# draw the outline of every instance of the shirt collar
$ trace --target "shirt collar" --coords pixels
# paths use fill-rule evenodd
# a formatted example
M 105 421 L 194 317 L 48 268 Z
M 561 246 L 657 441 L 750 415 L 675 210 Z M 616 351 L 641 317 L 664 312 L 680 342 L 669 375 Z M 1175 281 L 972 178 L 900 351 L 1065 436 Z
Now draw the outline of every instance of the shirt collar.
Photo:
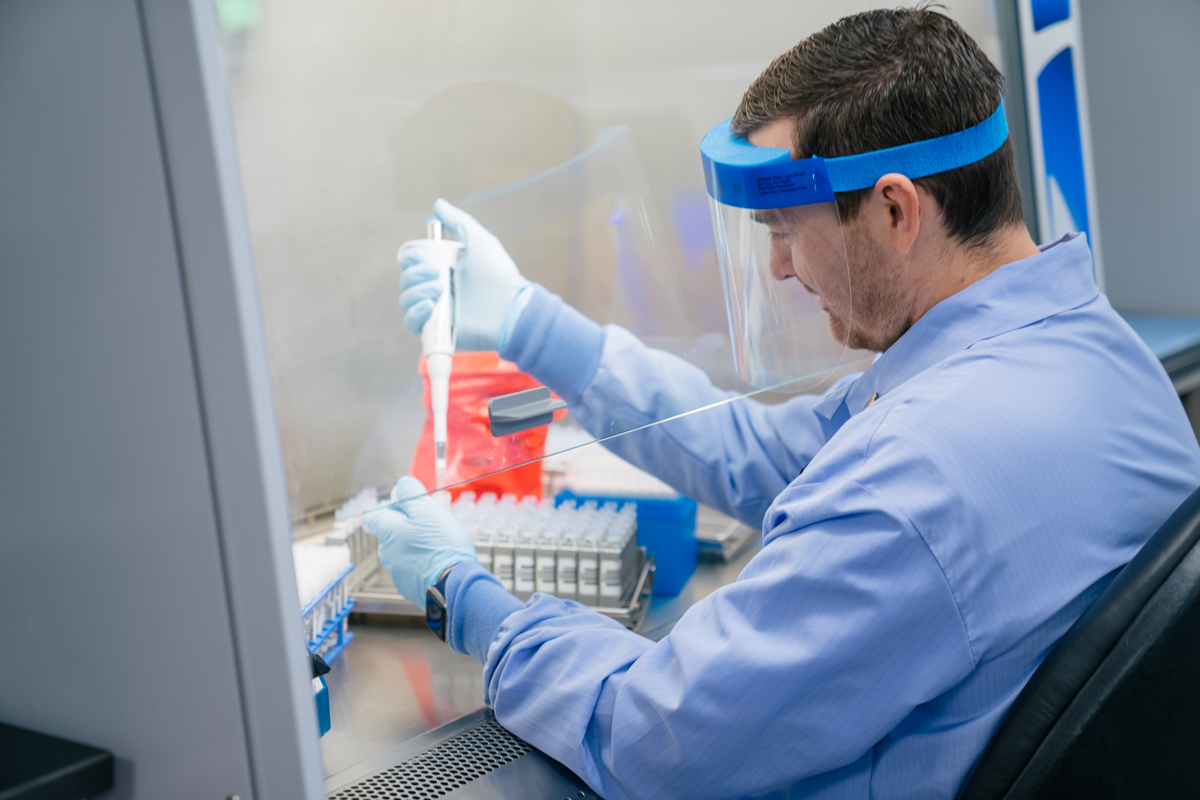
M 882 397 L 918 373 L 977 342 L 1036 322 L 1089 301 L 1099 293 L 1094 280 L 1091 254 L 1084 234 L 1074 233 L 1042 247 L 1037 255 L 1005 265 L 930 309 L 855 381 L 826 396 L 815 408 L 816 413 L 831 421 L 844 402 L 850 417 L 859 413 L 877 397 Z

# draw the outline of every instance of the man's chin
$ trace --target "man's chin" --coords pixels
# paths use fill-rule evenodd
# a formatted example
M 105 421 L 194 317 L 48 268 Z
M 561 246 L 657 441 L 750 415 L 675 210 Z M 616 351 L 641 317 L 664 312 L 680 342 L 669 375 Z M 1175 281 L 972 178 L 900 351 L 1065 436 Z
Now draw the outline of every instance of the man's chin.
M 849 330 L 845 322 L 835 315 L 831 313 L 828 314 L 831 333 L 834 339 L 840 344 L 845 345 L 848 343 L 849 335 Z
M 889 345 L 881 346 L 876 342 L 866 338 L 860 328 L 852 330 L 839 318 L 830 313 L 829 317 L 832 336 L 837 342 L 854 350 L 865 350 L 875 352 L 886 350 Z

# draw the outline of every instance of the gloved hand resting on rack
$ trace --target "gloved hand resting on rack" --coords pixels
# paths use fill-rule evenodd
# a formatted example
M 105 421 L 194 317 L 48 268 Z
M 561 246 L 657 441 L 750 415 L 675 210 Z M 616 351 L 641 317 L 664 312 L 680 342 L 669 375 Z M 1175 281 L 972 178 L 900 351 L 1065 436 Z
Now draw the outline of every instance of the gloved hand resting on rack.
M 440 199 L 434 203 L 434 213 L 456 240 L 465 244 L 456 278 L 458 299 L 457 330 L 457 349 L 461 351 L 498 351 L 503 349 L 521 313 L 531 297 L 533 284 L 524 278 L 498 239 L 467 213 Z M 419 245 L 412 245 L 401 250 L 400 263 L 402 268 L 400 306 L 405 312 L 404 325 L 411 332 L 417 335 L 430 316 L 441 291 L 437 281 L 438 268 L 428 262 L 428 253 Z
M 457 519 L 428 495 L 423 484 L 415 478 L 406 476 L 397 481 L 392 494 L 394 502 L 389 506 L 363 514 L 362 529 L 378 538 L 380 562 L 390 574 L 397 590 L 402 596 L 423 608 L 427 589 L 436 583 L 444 571 L 463 561 L 477 561 L 477 554 L 470 536 Z

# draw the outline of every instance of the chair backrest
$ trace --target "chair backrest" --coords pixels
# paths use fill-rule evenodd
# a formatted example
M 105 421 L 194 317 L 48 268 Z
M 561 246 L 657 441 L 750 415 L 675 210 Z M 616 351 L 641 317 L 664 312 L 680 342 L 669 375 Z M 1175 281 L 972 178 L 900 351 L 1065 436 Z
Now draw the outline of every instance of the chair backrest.
M 1200 546 L 1200 493 L 1199 489 L 1184 502 L 1050 652 L 1011 706 L 959 793 L 958 800 L 996 800 L 1000 798 L 1099 798 L 1192 797 L 1200 795 Z

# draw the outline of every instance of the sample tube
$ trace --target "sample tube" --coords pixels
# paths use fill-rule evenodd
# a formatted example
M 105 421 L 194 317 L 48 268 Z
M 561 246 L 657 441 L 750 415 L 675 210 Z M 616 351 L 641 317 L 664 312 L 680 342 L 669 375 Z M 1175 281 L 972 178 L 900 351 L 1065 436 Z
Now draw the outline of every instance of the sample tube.
M 618 607 L 622 598 L 623 578 L 622 569 L 620 532 L 615 525 L 609 524 L 605 529 L 599 548 L 599 566 L 600 572 L 598 605 L 602 607 Z
M 514 550 L 514 592 L 519 599 L 527 600 L 536 589 L 536 532 L 527 527 L 516 530 L 516 542 Z
M 621 531 L 621 551 L 623 596 L 631 591 L 638 577 L 638 555 L 636 535 L 637 530 L 636 519 L 636 503 L 625 503 L 617 517 L 617 522 Z
M 536 562 L 536 591 L 551 594 L 557 594 L 557 575 L 556 552 L 558 541 L 558 528 L 556 524 L 557 520 L 547 520 L 543 525 L 537 537 Z
M 469 531 L 472 535 L 476 550 L 477 558 L 481 566 L 494 574 L 493 556 L 493 545 L 494 529 L 489 525 L 490 521 L 486 518 L 474 517 L 472 526 Z
M 595 530 L 590 526 L 580 532 L 578 539 L 577 552 L 578 573 L 577 594 L 578 601 L 586 605 L 595 607 L 598 603 L 599 587 L 599 544 Z
M 499 517 L 494 517 L 497 525 L 493 530 L 492 536 L 493 544 L 493 571 L 503 587 L 510 592 L 514 591 L 514 537 L 515 531 L 499 524 Z
M 561 531 L 557 539 L 556 560 L 556 595 L 561 598 L 575 600 L 578 595 L 578 564 L 577 537 L 575 531 L 568 528 Z
M 453 515 L 461 521 L 475 513 L 477 506 L 475 493 L 471 491 L 463 491 L 453 503 L 451 507 Z

